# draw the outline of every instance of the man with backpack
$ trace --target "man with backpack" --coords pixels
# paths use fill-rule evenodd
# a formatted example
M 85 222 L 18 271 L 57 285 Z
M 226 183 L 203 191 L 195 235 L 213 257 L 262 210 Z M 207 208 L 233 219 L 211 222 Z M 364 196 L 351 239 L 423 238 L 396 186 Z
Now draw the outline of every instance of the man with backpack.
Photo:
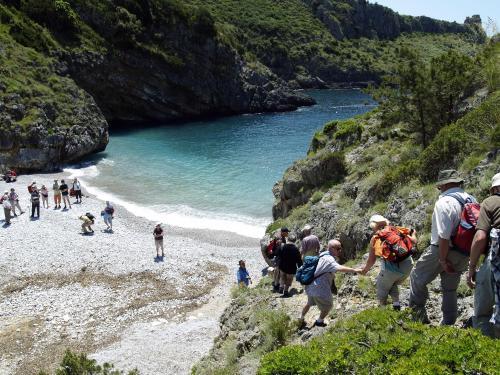
M 415 318 L 425 323 L 429 322 L 425 307 L 428 296 L 428 290 L 427 285 L 433 281 L 439 275 L 441 280 L 442 308 L 443 318 L 441 324 L 446 325 L 454 325 L 458 315 L 457 302 L 457 288 L 459 284 L 461 274 L 467 269 L 469 248 L 461 250 L 457 244 L 462 242 L 463 236 L 457 237 L 463 209 L 469 208 L 468 204 L 477 204 L 475 198 L 467 193 L 462 188 L 463 180 L 455 170 L 444 170 L 439 172 L 437 186 L 441 193 L 435 205 L 432 217 L 431 238 L 430 245 L 420 257 L 410 275 L 410 306 L 413 310 Z M 470 231 L 465 234 L 470 235 Z
M 300 326 L 305 328 L 305 316 L 308 312 L 311 306 L 317 306 L 320 311 L 319 318 L 315 321 L 314 326 L 325 327 L 324 319 L 333 307 L 333 298 L 331 288 L 335 272 L 342 272 L 361 273 L 362 269 L 355 269 L 339 265 L 334 258 L 339 256 L 342 248 L 340 241 L 336 240 L 332 240 L 328 242 L 328 249 L 317 256 L 306 256 L 304 260 L 304 266 L 297 271 L 297 278 L 301 283 L 306 282 L 305 289 L 308 299 L 306 304 L 303 308 L 300 319 Z M 309 276 L 302 273 L 306 264 L 310 263 L 311 260 L 316 263 L 313 269 L 313 276 L 307 282 L 306 278 L 300 276 Z
M 375 263 L 377 257 L 381 258 L 380 267 L 380 271 L 376 281 L 377 297 L 380 305 L 386 305 L 388 296 L 391 295 L 393 307 L 396 311 L 401 309 L 399 297 L 399 286 L 409 275 L 413 267 L 413 261 L 411 256 L 417 240 L 415 231 L 407 228 L 392 226 L 386 218 L 380 215 L 373 215 L 370 219 L 370 227 L 374 233 L 370 242 L 369 255 L 366 264 L 363 269 L 361 274 L 365 275 L 372 267 Z
M 296 238 L 292 233 L 286 239 L 286 244 L 284 244 L 278 254 L 279 258 L 280 286 L 280 291 L 285 298 L 290 296 L 289 289 L 292 284 L 297 268 L 302 265 L 302 259 L 298 249 L 295 244 Z
M 500 338 L 500 309 L 499 305 L 500 299 L 499 291 L 500 273 L 499 243 L 500 231 L 500 172 L 493 177 L 490 190 L 491 196 L 485 199 L 481 205 L 479 217 L 471 250 L 467 280 L 469 287 L 475 288 L 474 295 L 474 308 L 473 327 L 480 330 L 484 335 L 492 337 Z M 482 253 L 485 255 L 483 262 L 480 268 L 476 272 L 476 267 Z M 494 309 L 495 301 L 495 289 L 497 294 L 496 309 Z

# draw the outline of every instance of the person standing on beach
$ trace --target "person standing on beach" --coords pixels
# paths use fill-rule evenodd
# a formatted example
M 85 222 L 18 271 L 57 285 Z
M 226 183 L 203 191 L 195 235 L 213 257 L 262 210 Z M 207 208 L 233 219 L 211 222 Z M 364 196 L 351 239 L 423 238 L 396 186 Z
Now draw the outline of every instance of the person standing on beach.
M 114 208 L 109 201 L 106 201 L 106 206 L 104 210 L 103 211 L 103 218 L 104 222 L 107 226 L 107 228 L 106 230 L 111 232 L 113 231 L 112 222 L 113 217 L 114 213 Z
M 76 203 L 82 203 L 82 199 L 81 186 L 79 182 L 76 177 L 75 177 L 73 181 L 73 185 L 72 185 L 75 195 L 76 199 Z
M 17 207 L 21 215 L 22 214 L 25 212 L 21 209 L 21 207 L 19 203 L 19 198 L 17 193 L 16 193 L 14 188 L 11 188 L 10 191 L 9 198 L 9 202 L 11 205 L 11 209 L 14 216 L 17 216 L 15 209 Z
M 40 195 L 38 191 L 38 189 L 34 188 L 31 193 L 31 199 L 32 209 L 31 218 L 34 218 L 35 211 L 37 212 L 37 216 L 39 219 L 40 213 Z
M 9 194 L 6 190 L 0 201 L 2 204 L 4 210 L 5 220 L 5 225 L 10 225 L 11 213 L 11 207 L 12 207 L 9 201 Z
M 153 232 L 154 237 L 155 241 L 155 244 L 157 255 L 156 259 L 163 260 L 164 255 L 163 234 L 163 230 L 160 223 L 158 224 L 157 224 Z M 159 251 L 161 247 L 161 257 Z
M 54 194 L 54 199 L 55 209 L 60 209 L 61 207 L 61 194 L 60 187 L 57 180 L 54 180 L 53 188 Z
M 42 184 L 42 188 L 41 186 L 40 192 L 42 199 L 42 205 L 43 207 L 48 209 L 49 208 L 48 195 L 49 195 L 48 190 L 45 185 Z
M 64 209 L 68 209 L 67 208 L 66 204 L 68 204 L 70 209 L 72 208 L 71 205 L 69 198 L 69 190 L 68 186 L 63 179 L 62 181 L 61 179 L 61 184 L 59 187 L 62 195 L 62 199 L 64 204 Z

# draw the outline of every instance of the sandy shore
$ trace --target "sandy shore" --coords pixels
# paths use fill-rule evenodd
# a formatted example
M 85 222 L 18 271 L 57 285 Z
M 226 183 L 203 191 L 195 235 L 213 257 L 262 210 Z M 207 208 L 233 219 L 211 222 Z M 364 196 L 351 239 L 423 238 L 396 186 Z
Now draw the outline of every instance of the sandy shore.
M 0 215 L 0 326 L 0 374 L 36 374 L 42 369 L 50 370 L 57 364 L 66 348 L 86 352 L 100 362 L 109 361 L 124 370 L 138 368 L 141 374 L 186 374 L 197 360 L 208 351 L 218 331 L 218 318 L 226 304 L 229 290 L 233 283 L 238 259 L 246 259 L 250 273 L 257 279 L 264 264 L 260 256 L 258 240 L 220 231 L 191 230 L 164 225 L 166 254 L 164 262 L 154 263 L 155 252 L 152 231 L 155 223 L 136 216 L 115 204 L 114 233 L 104 232 L 105 225 L 99 215 L 105 203 L 93 197 L 84 198 L 82 204 L 75 204 L 68 211 L 54 210 L 51 196 L 49 209 L 41 209 L 40 220 L 31 220 L 28 213 L 29 199 L 26 186 L 35 179 L 39 188 L 43 183 L 50 188 L 54 178 L 68 178 L 65 173 L 21 176 L 15 184 L 0 183 L 1 192 L 14 186 L 20 195 L 21 205 L 27 212 L 13 219 L 10 226 L 4 226 L 3 211 Z M 79 215 L 89 211 L 97 217 L 94 236 L 82 236 Z

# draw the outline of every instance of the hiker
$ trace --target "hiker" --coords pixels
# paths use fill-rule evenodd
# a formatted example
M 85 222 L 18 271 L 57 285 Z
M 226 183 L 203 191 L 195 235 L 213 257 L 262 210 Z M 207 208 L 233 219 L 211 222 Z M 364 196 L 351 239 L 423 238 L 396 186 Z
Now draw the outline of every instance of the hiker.
M 476 202 L 475 198 L 462 190 L 463 180 L 455 170 L 444 170 L 439 172 L 437 186 L 441 193 L 435 204 L 432 219 L 431 236 L 430 245 L 420 257 L 410 275 L 410 296 L 409 305 L 413 309 L 415 318 L 425 323 L 429 323 L 425 307 L 428 296 L 428 286 L 439 274 L 441 282 L 442 302 L 441 310 L 443 314 L 442 325 L 453 325 L 457 318 L 457 289 L 461 274 L 467 269 L 468 255 L 452 245 L 450 241 L 457 232 L 462 212 L 462 207 L 467 202 Z
M 164 256 L 163 234 L 163 230 L 160 222 L 159 224 L 157 224 L 153 232 L 153 235 L 155 240 L 155 244 L 157 255 L 155 259 L 156 260 L 163 260 Z M 159 251 L 161 247 L 161 257 Z
M 86 214 L 79 217 L 79 219 L 83 221 L 82 225 L 81 226 L 84 234 L 93 233 L 94 233 L 93 229 L 91 227 L 94 223 L 95 217 L 90 213 L 86 213 Z
M 36 186 L 32 188 L 31 197 L 31 218 L 34 218 L 35 212 L 36 210 L 37 215 L 36 215 L 39 219 L 40 213 L 40 194 Z
M 81 187 L 80 183 L 77 179 L 76 176 L 73 181 L 72 188 L 74 192 L 74 195 L 76 199 L 76 203 L 82 203 L 82 198 Z
M 279 260 L 280 282 L 280 288 L 279 292 L 282 293 L 285 298 L 290 296 L 289 289 L 292 284 L 294 277 L 298 267 L 302 266 L 302 259 L 299 250 L 295 244 L 296 238 L 293 234 L 287 236 L 286 242 L 281 248 L 279 252 Z
M 10 225 L 11 213 L 11 209 L 12 207 L 9 200 L 9 193 L 10 192 L 6 191 L 5 192 L 1 199 L 0 198 L 0 203 L 2 204 L 4 212 L 5 220 L 5 225 Z
M 54 180 L 53 189 L 54 195 L 54 199 L 55 209 L 60 209 L 61 207 L 61 194 L 60 187 L 57 180 Z
M 14 216 L 17 216 L 15 209 L 17 208 L 19 210 L 20 214 L 23 214 L 24 212 L 21 208 L 20 204 L 19 203 L 19 198 L 17 193 L 16 193 L 14 188 L 12 188 L 10 189 L 9 198 L 9 202 L 11 206 L 12 214 L 13 212 Z
M 303 237 L 301 244 L 301 248 L 300 252 L 303 257 L 308 256 L 317 256 L 319 252 L 321 246 L 318 237 L 312 234 L 312 226 L 308 225 L 305 225 L 302 231 Z
M 107 228 L 106 230 L 111 232 L 113 231 L 112 222 L 113 217 L 114 213 L 114 208 L 109 201 L 106 201 L 106 206 L 102 212 L 103 219 L 105 224 L 106 224 Z
M 491 196 L 485 199 L 481 204 L 480 212 L 471 249 L 467 282 L 468 286 L 474 289 L 474 315 L 472 320 L 474 328 L 481 330 L 484 335 L 492 337 L 500 338 L 500 308 L 498 304 L 500 297 L 498 294 L 500 277 L 499 241 L 500 233 L 500 172 L 493 177 L 490 190 Z M 475 270 L 481 254 L 485 255 L 483 262 L 478 271 Z M 495 301 L 494 285 L 496 282 L 496 296 L 497 294 L 496 310 L 494 309 Z
M 27 190 L 28 188 L 28 193 L 31 194 L 33 190 L 38 190 L 36 183 L 36 181 L 34 181 L 28 186 Z
M 280 271 L 279 267 L 280 257 L 280 252 L 285 243 L 289 233 L 289 229 L 285 227 L 282 227 L 279 232 L 275 236 L 276 240 L 274 244 L 273 251 L 273 262 L 274 268 L 273 281 L 272 286 L 273 284 L 273 292 L 279 293 L 283 293 L 283 285 L 280 286 Z
M 328 243 L 328 248 L 319 255 L 319 259 L 314 274 L 314 279 L 310 284 L 305 286 L 305 291 L 308 297 L 307 302 L 303 309 L 299 320 L 301 327 L 305 327 L 305 316 L 308 312 L 311 306 L 316 305 L 320 311 L 319 318 L 315 321 L 314 326 L 325 327 L 324 319 L 333 307 L 333 298 L 331 290 L 332 281 L 335 272 L 343 272 L 360 273 L 362 269 L 355 269 L 338 264 L 334 257 L 339 257 L 342 247 L 340 241 L 331 239 Z
M 5 175 L 2 176 L 4 181 L 7 183 L 15 182 L 17 180 L 17 176 L 14 170 L 8 170 Z
M 245 261 L 240 259 L 239 263 L 239 267 L 237 271 L 237 282 L 240 287 L 248 287 L 251 282 L 251 278 L 246 268 Z
M 49 209 L 48 196 L 49 195 L 48 190 L 45 185 L 42 184 L 42 186 L 40 190 L 40 194 L 42 198 L 42 205 L 43 207 Z
M 371 269 L 375 262 L 378 256 L 380 259 L 380 271 L 376 281 L 377 297 L 380 305 L 386 305 L 388 296 L 391 295 L 393 308 L 397 311 L 401 309 L 399 297 L 399 286 L 409 275 L 413 267 L 413 261 L 411 257 L 414 246 L 417 242 L 416 234 L 414 230 L 410 230 L 406 228 L 391 226 L 388 220 L 381 215 L 373 215 L 369 221 L 369 226 L 373 231 L 373 235 L 370 242 L 368 259 L 362 270 L 361 274 L 365 275 Z M 398 249 L 400 253 L 398 256 Z
M 69 198 L 69 190 L 68 186 L 63 179 L 62 181 L 61 179 L 61 184 L 59 187 L 60 190 L 62 195 L 62 200 L 64 204 L 64 208 L 62 209 L 67 209 L 66 203 L 67 204 L 68 204 L 70 209 L 72 208 L 71 205 Z

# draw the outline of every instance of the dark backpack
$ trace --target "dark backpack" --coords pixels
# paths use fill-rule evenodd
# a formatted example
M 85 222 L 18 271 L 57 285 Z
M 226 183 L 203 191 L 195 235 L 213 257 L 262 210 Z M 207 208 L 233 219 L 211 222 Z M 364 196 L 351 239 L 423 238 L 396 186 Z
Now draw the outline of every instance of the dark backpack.
M 86 213 L 85 216 L 87 216 L 90 220 L 94 221 L 95 217 L 90 213 Z
M 454 198 L 460 203 L 462 210 L 460 220 L 456 234 L 452 236 L 451 241 L 455 249 L 456 249 L 468 256 L 470 255 L 470 251 L 475 233 L 476 233 L 476 226 L 479 218 L 480 204 L 469 197 L 464 201 L 456 196 L 454 195 L 448 195 Z
M 302 266 L 297 269 L 296 276 L 296 280 L 302 285 L 309 285 L 318 277 L 314 277 L 315 272 L 320 258 L 326 254 L 319 256 L 308 256 L 304 257 L 304 261 Z M 317 275 L 320 276 L 322 275 Z

